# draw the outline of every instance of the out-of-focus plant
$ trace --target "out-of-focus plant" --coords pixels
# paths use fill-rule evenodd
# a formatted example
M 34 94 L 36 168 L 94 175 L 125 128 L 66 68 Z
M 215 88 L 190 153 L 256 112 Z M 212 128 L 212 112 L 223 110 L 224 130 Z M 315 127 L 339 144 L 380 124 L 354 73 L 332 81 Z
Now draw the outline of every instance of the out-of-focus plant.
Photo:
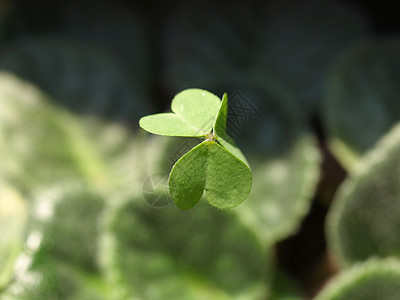
M 271 249 L 263 247 L 254 231 L 244 223 L 230 210 L 217 210 L 203 201 L 190 211 L 183 211 L 172 205 L 160 210 L 156 210 L 143 202 L 140 195 L 124 195 L 119 199 L 113 199 L 115 204 L 106 217 L 104 235 L 102 239 L 102 253 L 101 260 L 109 280 L 115 288 L 119 299 L 171 299 L 175 298 L 192 299 L 262 299 L 267 297 L 272 273 Z M 131 234 L 132 228 L 141 228 L 136 234 Z M 243 263 L 243 256 L 247 256 L 246 263 Z
M 369 152 L 360 160 L 359 164 L 342 185 L 338 192 L 329 216 L 327 226 L 327 235 L 333 252 L 341 264 L 348 266 L 360 261 L 364 261 L 371 257 L 384 257 L 395 256 L 400 257 L 400 192 L 398 180 L 400 173 L 400 162 L 398 158 L 400 151 L 400 125 L 397 125 Z
M 396 259 L 386 259 L 382 260 L 374 259 L 361 264 L 357 264 L 348 270 L 345 271 L 332 281 L 327 286 L 320 294 L 316 296 L 315 300 L 345 300 L 349 299 L 360 300 L 373 300 L 378 299 L 393 300 L 397 299 L 400 292 L 400 261 Z

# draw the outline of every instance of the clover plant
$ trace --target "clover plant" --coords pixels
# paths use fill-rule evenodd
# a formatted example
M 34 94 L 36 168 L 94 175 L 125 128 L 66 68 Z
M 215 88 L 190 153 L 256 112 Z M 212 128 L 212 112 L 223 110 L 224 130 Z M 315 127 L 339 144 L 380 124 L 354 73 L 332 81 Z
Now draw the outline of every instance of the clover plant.
M 203 142 L 196 146 L 178 160 L 172 168 L 169 178 L 169 189 L 171 197 L 179 208 L 186 210 L 194 207 L 199 201 L 203 194 L 203 190 L 206 190 L 207 199 L 210 204 L 218 208 L 224 209 L 236 207 L 247 198 L 252 186 L 252 174 L 249 166 L 243 154 L 226 131 L 228 107 L 228 100 L 226 92 L 222 97 L 222 101 L 215 95 L 207 91 L 199 89 L 187 89 L 176 95 L 171 104 L 172 113 L 163 113 L 147 116 L 140 119 L 139 123 L 142 128 L 151 133 L 168 136 L 193 137 L 205 138 Z

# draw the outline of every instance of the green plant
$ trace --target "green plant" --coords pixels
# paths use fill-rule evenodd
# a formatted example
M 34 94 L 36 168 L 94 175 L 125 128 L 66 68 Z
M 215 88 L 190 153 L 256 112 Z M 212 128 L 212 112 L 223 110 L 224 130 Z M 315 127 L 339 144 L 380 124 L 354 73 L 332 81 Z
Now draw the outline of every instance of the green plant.
M 169 186 L 171 197 L 179 208 L 186 210 L 192 208 L 199 202 L 204 190 L 206 189 L 207 199 L 210 204 L 218 208 L 225 209 L 235 207 L 245 200 L 251 190 L 252 176 L 249 166 L 243 154 L 226 131 L 228 108 L 228 100 L 226 92 L 221 101 L 212 93 L 199 89 L 188 89 L 176 95 L 173 100 L 171 106 L 173 113 L 163 113 L 144 117 L 140 119 L 139 123 L 142 128 L 152 133 L 169 136 L 198 137 L 206 138 L 203 142 L 196 146 L 178 160 L 173 167 L 169 177 Z
M 400 73 L 399 38 L 375 39 L 368 33 L 369 23 L 361 12 L 334 1 L 270 1 L 254 5 L 238 1 L 228 6 L 216 3 L 186 4 L 171 10 L 149 8 L 144 16 L 140 8 L 134 12 L 120 1 L 84 5 L 76 0 L 59 3 L 50 10 L 27 3 L 13 6 L 16 0 L 0 3 L 0 68 L 16 74 L 0 73 L 0 300 L 78 299 L 147 300 L 172 299 L 199 300 L 302 300 L 398 300 L 400 276 L 400 168 L 399 79 Z M 160 109 L 171 96 L 182 90 L 172 102 L 172 113 L 144 117 L 140 125 L 159 135 L 145 134 L 137 125 L 140 118 Z M 171 192 L 177 205 L 171 205 L 166 175 L 171 172 Z M 157 19 L 158 28 L 146 21 L 152 17 Z M 201 199 L 205 189 L 210 203 Z M 195 85 L 205 90 L 184 90 Z M 237 129 L 231 137 L 232 120 Z M 147 36 L 148 28 L 156 36 Z

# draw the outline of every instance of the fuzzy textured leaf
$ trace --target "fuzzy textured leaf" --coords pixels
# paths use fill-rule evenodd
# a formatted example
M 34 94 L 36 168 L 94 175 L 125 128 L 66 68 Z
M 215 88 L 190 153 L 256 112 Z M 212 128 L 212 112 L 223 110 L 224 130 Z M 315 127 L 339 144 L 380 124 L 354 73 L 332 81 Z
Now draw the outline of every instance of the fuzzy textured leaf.
M 2 300 L 10 299 L 27 300 L 54 299 L 107 299 L 108 289 L 99 272 L 97 263 L 99 228 L 99 217 L 104 207 L 104 200 L 95 193 L 80 183 L 65 182 L 51 187 L 43 187 L 34 193 L 32 215 L 29 221 L 26 236 L 26 242 L 15 266 L 14 279 L 6 289 L 0 298 Z
M 83 177 L 99 178 L 100 173 L 95 155 L 87 151 L 87 142 L 82 133 L 76 126 L 74 119 L 65 111 L 53 105 L 48 97 L 32 85 L 10 74 L 2 72 L 0 76 L 0 96 L 1 100 L 0 113 L 0 154 L 2 158 L 0 162 L 0 172 L 19 186 L 30 189 L 45 182 L 76 176 Z
M 399 187 L 400 169 L 400 125 L 397 125 L 369 152 L 361 159 L 357 166 L 347 179 L 343 182 L 335 198 L 327 220 L 327 234 L 330 247 L 336 257 L 345 266 L 350 265 L 358 261 L 363 261 L 371 257 L 382 257 L 395 256 L 400 257 L 400 191 Z
M 117 299 L 145 299 L 149 300 L 172 299 L 198 300 L 266 299 L 270 279 L 271 253 L 269 248 L 263 248 L 252 231 L 240 222 L 236 216 L 227 210 L 217 210 L 202 201 L 195 210 L 183 211 L 172 205 L 159 210 L 145 204 L 141 196 L 129 196 L 122 199 L 112 199 L 116 205 L 108 212 L 105 224 L 105 233 L 102 239 L 101 259 L 103 263 L 104 271 L 111 284 L 117 285 Z
M 315 298 L 315 300 L 375 300 L 379 299 L 386 300 L 398 300 L 400 293 L 400 261 L 396 259 L 389 259 L 381 260 L 375 259 L 364 263 L 355 265 L 354 267 L 341 273 L 328 284 Z
M 298 227 L 302 218 L 307 214 L 314 191 L 319 178 L 319 167 L 320 159 L 315 140 L 309 135 L 305 134 L 296 138 L 291 147 L 281 154 L 268 157 L 257 158 L 249 154 L 249 160 L 253 166 L 252 172 L 254 177 L 252 189 L 247 199 L 236 212 L 243 221 L 254 229 L 265 242 L 278 241 L 287 236 Z
M 22 249 L 24 238 L 24 233 L 28 214 L 26 201 L 20 193 L 6 183 L 7 182 L 0 181 L 0 237 L 1 235 L 0 244 L 0 291 L 9 282 L 13 274 L 13 266 L 17 257 Z

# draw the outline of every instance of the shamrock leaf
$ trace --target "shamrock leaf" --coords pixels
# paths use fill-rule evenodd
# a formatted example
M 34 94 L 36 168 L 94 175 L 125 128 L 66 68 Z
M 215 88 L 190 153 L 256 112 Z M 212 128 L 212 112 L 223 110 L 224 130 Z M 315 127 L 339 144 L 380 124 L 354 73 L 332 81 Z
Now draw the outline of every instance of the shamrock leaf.
M 228 108 L 228 99 L 225 93 L 221 102 L 213 93 L 198 89 L 188 89 L 176 95 L 172 102 L 171 106 L 173 113 L 164 113 L 143 117 L 139 123 L 142 128 L 152 133 L 170 136 L 205 137 L 206 139 L 179 159 L 173 167 L 169 179 L 169 187 L 171 196 L 177 206 L 182 209 L 189 209 L 194 207 L 199 201 L 203 194 L 203 190 L 206 190 L 207 200 L 213 206 L 224 209 L 236 207 L 247 198 L 252 186 L 252 175 L 248 164 L 243 154 L 226 131 Z
M 139 124 L 145 130 L 155 134 L 170 136 L 205 136 L 212 128 L 221 103 L 218 97 L 206 91 L 198 89 L 188 89 L 176 95 L 173 100 L 171 106 L 173 113 L 164 113 L 152 115 L 141 118 Z

